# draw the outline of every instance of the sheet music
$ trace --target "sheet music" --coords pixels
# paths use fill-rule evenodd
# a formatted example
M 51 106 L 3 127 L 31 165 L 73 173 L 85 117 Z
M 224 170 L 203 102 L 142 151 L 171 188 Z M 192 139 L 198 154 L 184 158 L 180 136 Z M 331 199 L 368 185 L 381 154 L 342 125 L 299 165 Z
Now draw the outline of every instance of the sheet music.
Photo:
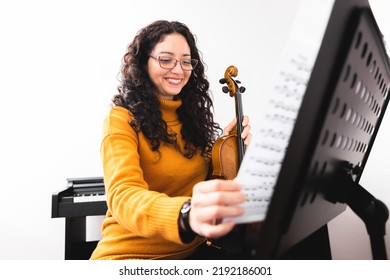
M 231 219 L 238 223 L 247 223 L 261 221 L 266 217 L 267 211 L 285 154 L 310 76 L 323 36 L 329 14 L 325 12 L 322 19 L 321 31 L 310 26 L 311 36 L 300 31 L 306 26 L 309 19 L 305 18 L 294 25 L 280 62 L 280 66 L 273 87 L 273 91 L 268 101 L 269 105 L 265 107 L 265 113 L 258 128 L 252 130 L 252 140 L 247 149 L 237 176 L 238 181 L 243 185 L 243 190 L 248 200 L 242 204 L 245 211 L 244 215 Z M 328 6 L 329 11 L 332 6 Z
M 312 63 L 312 59 L 297 51 L 302 49 L 296 48 L 289 48 L 289 52 L 281 71 L 278 75 L 266 111 L 259 128 L 252 132 L 252 141 L 246 152 L 237 177 L 238 181 L 243 185 L 247 200 L 243 205 L 246 213 L 242 216 L 234 219 L 236 223 L 245 223 L 259 221 L 264 219 L 284 157 L 307 84 L 311 71 Z

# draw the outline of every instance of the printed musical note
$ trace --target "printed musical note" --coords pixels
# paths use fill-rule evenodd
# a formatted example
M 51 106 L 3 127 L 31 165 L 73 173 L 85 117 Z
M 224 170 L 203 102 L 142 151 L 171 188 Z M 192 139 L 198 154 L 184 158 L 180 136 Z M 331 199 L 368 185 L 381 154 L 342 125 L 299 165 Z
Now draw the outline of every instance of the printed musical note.
M 286 111 L 293 111 L 291 112 L 296 113 L 299 109 L 300 108 L 293 105 L 294 104 L 289 104 L 284 101 L 282 101 L 270 100 L 270 104 L 276 109 L 280 109 Z M 297 93 L 295 94 L 300 97 L 301 97 L 301 94 Z

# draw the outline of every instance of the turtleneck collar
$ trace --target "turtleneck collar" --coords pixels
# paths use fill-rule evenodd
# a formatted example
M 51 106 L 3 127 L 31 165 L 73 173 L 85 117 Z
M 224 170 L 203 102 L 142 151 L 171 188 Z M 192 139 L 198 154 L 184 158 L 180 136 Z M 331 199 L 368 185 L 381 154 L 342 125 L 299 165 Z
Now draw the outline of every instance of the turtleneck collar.
M 182 100 L 180 99 L 176 100 L 160 99 L 160 103 L 162 115 L 163 118 L 167 123 L 178 122 L 178 116 L 176 110 L 181 106 L 182 102 Z

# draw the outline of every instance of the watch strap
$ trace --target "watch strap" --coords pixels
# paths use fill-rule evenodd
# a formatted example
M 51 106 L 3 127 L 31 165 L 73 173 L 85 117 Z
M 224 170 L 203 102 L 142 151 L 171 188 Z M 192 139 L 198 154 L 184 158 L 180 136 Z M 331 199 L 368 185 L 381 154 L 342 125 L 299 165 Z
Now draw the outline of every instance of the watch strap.
M 182 229 L 179 225 L 181 240 L 185 243 L 189 243 L 194 240 L 197 235 L 192 229 L 189 223 L 189 216 L 191 208 L 191 201 L 189 198 L 183 205 L 180 211 L 180 219 L 183 223 L 184 229 Z

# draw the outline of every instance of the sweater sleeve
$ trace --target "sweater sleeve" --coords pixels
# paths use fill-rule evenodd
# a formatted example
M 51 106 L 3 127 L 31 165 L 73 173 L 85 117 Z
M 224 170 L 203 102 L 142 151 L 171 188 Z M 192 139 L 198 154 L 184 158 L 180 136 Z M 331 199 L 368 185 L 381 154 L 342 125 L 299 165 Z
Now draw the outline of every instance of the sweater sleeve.
M 138 151 L 138 140 L 137 133 L 130 127 L 129 123 L 130 115 L 126 109 L 113 107 L 104 124 L 103 139 L 101 147 L 101 153 L 106 191 L 108 210 L 108 215 L 112 215 L 116 222 L 126 229 L 138 235 L 148 238 L 162 238 L 177 243 L 182 243 L 179 235 L 178 222 L 178 218 L 181 206 L 190 198 L 184 196 L 174 197 L 170 197 L 163 193 L 150 190 L 148 185 L 143 176 L 143 172 L 140 166 L 140 159 Z

